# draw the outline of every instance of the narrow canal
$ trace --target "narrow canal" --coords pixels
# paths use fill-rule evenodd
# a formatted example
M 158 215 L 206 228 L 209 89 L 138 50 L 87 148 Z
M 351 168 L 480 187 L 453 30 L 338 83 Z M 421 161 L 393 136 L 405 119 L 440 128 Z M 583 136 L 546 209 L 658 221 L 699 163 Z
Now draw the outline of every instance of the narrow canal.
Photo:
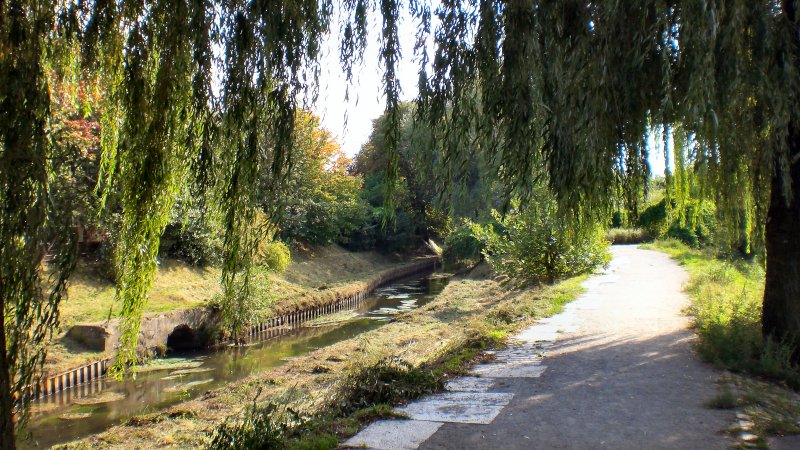
M 209 352 L 176 355 L 156 360 L 138 372 L 134 380 L 118 381 L 104 378 L 39 400 L 33 406 L 28 429 L 28 439 L 22 436 L 19 445 L 23 448 L 45 448 L 100 432 L 135 415 L 156 412 L 170 406 L 196 397 L 207 391 L 241 379 L 255 372 L 277 367 L 290 359 L 350 338 L 388 323 L 393 315 L 424 305 L 437 295 L 447 283 L 447 279 L 431 274 L 419 274 L 401 279 L 378 289 L 358 306 L 346 320 L 325 323 L 326 316 L 295 329 L 274 331 L 265 339 L 254 341 L 243 347 L 226 347 Z

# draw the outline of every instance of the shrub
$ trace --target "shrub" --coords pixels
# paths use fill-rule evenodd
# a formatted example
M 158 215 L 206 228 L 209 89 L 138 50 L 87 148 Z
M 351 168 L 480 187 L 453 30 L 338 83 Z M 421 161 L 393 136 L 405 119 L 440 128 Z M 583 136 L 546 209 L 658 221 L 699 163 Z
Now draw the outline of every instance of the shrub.
M 257 265 L 263 266 L 269 270 L 277 273 L 281 273 L 285 271 L 291 262 L 291 253 L 289 247 L 281 241 L 263 241 L 258 248 L 254 260 Z
M 442 381 L 431 371 L 416 367 L 397 357 L 386 357 L 371 365 L 357 369 L 344 378 L 338 388 L 337 396 L 339 403 L 336 407 L 345 414 L 376 405 L 381 404 L 396 404 L 401 401 L 414 399 L 431 392 L 442 388 Z
M 673 223 L 666 232 L 665 236 L 680 241 L 690 247 L 695 248 L 699 248 L 699 240 L 693 229 L 685 226 L 681 226 L 677 223 Z
M 222 241 L 219 233 L 200 209 L 196 207 L 179 204 L 176 209 L 171 223 L 167 225 L 161 239 L 161 245 L 168 255 L 185 261 L 193 265 L 204 266 L 214 264 L 220 261 L 220 257 L 222 253 Z
M 448 267 L 459 268 L 473 265 L 480 261 L 484 245 L 482 241 L 477 238 L 474 232 L 475 225 L 470 222 L 465 220 L 465 222 L 451 231 L 447 236 L 443 245 L 444 246 L 442 255 L 444 264 Z
M 676 203 L 672 202 L 673 212 L 669 214 L 666 198 L 648 207 L 640 216 L 640 224 L 651 237 L 656 238 L 666 237 L 678 240 L 693 248 L 697 248 L 703 245 L 707 245 L 712 242 L 717 229 L 716 213 L 713 202 L 707 201 L 692 201 L 684 207 L 682 217 L 677 217 L 681 211 L 674 210 Z
M 664 197 L 662 200 L 647 207 L 641 214 L 639 218 L 640 225 L 651 237 L 658 238 L 663 236 L 667 229 L 667 205 L 666 200 Z
M 621 211 L 615 211 L 612 213 L 611 222 L 611 228 L 622 228 L 624 224 L 623 215 Z
M 541 282 L 553 282 L 558 279 L 589 272 L 599 265 L 606 264 L 610 258 L 606 248 L 608 244 L 603 238 L 602 228 L 596 224 L 578 223 L 557 213 L 557 206 L 552 198 L 538 194 L 530 205 L 521 210 L 516 204 L 504 219 L 494 210 L 494 217 L 504 229 L 504 233 L 497 233 L 491 225 L 486 230 L 486 250 L 487 258 L 496 271 L 521 284 Z

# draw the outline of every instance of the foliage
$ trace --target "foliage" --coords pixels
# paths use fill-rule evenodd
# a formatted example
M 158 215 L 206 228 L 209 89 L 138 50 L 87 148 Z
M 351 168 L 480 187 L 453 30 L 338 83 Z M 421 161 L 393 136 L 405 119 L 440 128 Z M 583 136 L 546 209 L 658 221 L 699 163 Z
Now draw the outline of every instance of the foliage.
M 361 194 L 367 206 L 367 214 L 363 221 L 351 233 L 347 238 L 344 244 L 347 248 L 354 250 L 360 250 L 376 248 L 386 251 L 394 251 L 406 249 L 414 245 L 418 230 L 416 217 L 410 206 L 410 194 L 403 179 L 396 181 L 394 209 L 391 213 L 385 204 L 387 190 L 383 173 L 366 177 L 364 187 Z
M 423 240 L 433 237 L 444 238 L 451 231 L 451 217 L 485 217 L 485 208 L 495 197 L 495 193 L 487 187 L 487 179 L 492 180 L 490 173 L 476 163 L 469 165 L 468 173 L 450 180 L 445 187 L 430 176 L 439 162 L 430 151 L 430 132 L 423 123 L 413 120 L 416 108 L 414 103 L 400 103 L 399 108 L 400 119 L 399 139 L 397 146 L 397 176 L 392 185 L 391 211 L 383 209 L 387 206 L 389 180 L 386 169 L 390 156 L 387 134 L 390 130 L 391 118 L 388 113 L 374 120 L 372 133 L 353 161 L 351 171 L 365 177 L 365 197 L 372 207 L 382 209 L 378 215 L 382 221 L 395 221 L 392 230 L 406 236 L 407 245 L 419 238 Z M 377 234 L 376 241 L 381 247 L 383 239 Z M 400 247 L 395 243 L 386 243 L 395 248 Z
M 263 266 L 272 272 L 281 273 L 285 272 L 291 262 L 291 253 L 289 247 L 281 241 L 272 241 L 270 242 L 262 241 L 259 245 L 254 261 L 255 263 Z
M 224 290 L 225 286 L 223 284 L 223 293 L 212 298 L 209 302 L 209 307 L 213 310 L 219 311 L 220 317 L 221 332 L 226 336 L 236 341 L 246 336 L 246 324 L 257 323 L 262 317 L 266 308 L 274 301 L 274 296 L 271 291 L 270 267 L 255 264 L 246 272 L 246 277 L 238 277 L 229 288 L 234 290 L 238 295 L 233 302 Z
M 222 250 L 222 242 L 219 236 L 219 231 L 211 219 L 198 208 L 191 206 L 185 207 L 181 204 L 178 204 L 174 213 L 174 218 L 166 227 L 161 239 L 162 245 L 168 244 L 167 253 L 171 256 L 181 259 L 191 264 L 199 266 L 206 266 L 218 263 Z
M 447 236 L 444 242 L 444 250 L 442 256 L 443 262 L 446 266 L 455 268 L 472 266 L 479 262 L 483 257 L 484 243 L 480 235 L 476 236 L 476 227 L 477 225 L 465 219 L 461 225 L 453 229 Z
M 661 200 L 647 207 L 642 213 L 639 218 L 639 225 L 650 235 L 656 237 L 664 236 L 667 226 L 667 198 L 662 198 Z
M 579 223 L 559 215 L 555 201 L 545 195 L 541 195 L 523 208 L 517 203 L 513 204 L 512 208 L 504 217 L 497 212 L 493 213 L 497 222 L 503 227 L 502 232 L 495 231 L 494 226 L 488 226 L 485 233 L 486 257 L 494 269 L 517 284 L 545 282 L 552 283 L 557 279 L 589 272 L 599 265 L 605 265 L 610 259 L 607 249 L 608 244 L 603 238 L 602 228 L 592 223 Z
M 280 448 L 293 429 L 299 426 L 304 422 L 304 418 L 297 412 L 282 402 L 269 402 L 264 407 L 257 404 L 258 396 L 239 419 L 233 422 L 225 422 L 214 430 L 209 448 L 214 449 L 244 450 L 257 449 L 271 449 Z
M 294 140 L 293 164 L 278 194 L 282 205 L 279 218 L 280 236 L 287 241 L 297 239 L 313 244 L 348 243 L 349 236 L 367 219 L 367 206 L 361 197 L 362 178 L 345 173 L 350 162 L 328 130 L 321 127 L 319 118 L 308 112 L 297 113 Z
M 709 253 L 688 248 L 685 244 L 674 240 L 656 241 L 653 248 L 666 252 L 679 261 L 690 273 L 690 279 L 686 289 L 692 301 L 689 311 L 694 319 L 694 325 L 700 339 L 697 349 L 705 359 L 728 369 L 756 374 L 787 382 L 796 389 L 800 388 L 800 370 L 790 362 L 791 350 L 764 338 L 761 332 L 761 304 L 764 280 L 764 269 L 757 263 L 739 258 L 729 259 L 719 259 Z
M 51 130 L 48 125 L 51 118 L 48 65 L 59 60 L 52 53 L 49 37 L 56 26 L 53 3 L 45 2 L 0 3 L 0 135 L 0 275 L 0 398 L 0 448 L 14 448 L 14 424 L 25 424 L 28 412 L 24 407 L 16 421 L 14 412 L 36 385 L 45 356 L 46 345 L 58 324 L 59 316 L 58 305 L 66 293 L 68 275 L 74 269 L 77 237 L 72 227 L 72 211 L 58 209 L 59 195 L 53 189 L 59 184 L 58 175 L 52 167 L 64 167 L 58 161 L 59 152 L 52 144 Z M 48 257 L 52 271 L 47 279 L 42 274 L 42 262 Z
M 439 390 L 443 387 L 443 382 L 431 371 L 423 367 L 416 367 L 397 357 L 387 357 L 379 360 L 373 364 L 357 369 L 344 378 L 337 388 L 338 392 L 337 397 L 342 400 L 335 406 L 346 414 L 368 407 L 383 403 L 396 404 L 403 400 L 412 400 L 432 391 Z
M 655 238 L 665 237 L 677 239 L 692 247 L 697 248 L 703 245 L 708 245 L 714 243 L 714 237 L 718 229 L 716 213 L 713 202 L 706 200 L 693 200 L 685 203 L 683 209 L 679 210 L 677 205 L 672 204 L 664 197 L 658 202 L 651 205 L 643 212 L 639 219 L 641 225 L 649 235 Z

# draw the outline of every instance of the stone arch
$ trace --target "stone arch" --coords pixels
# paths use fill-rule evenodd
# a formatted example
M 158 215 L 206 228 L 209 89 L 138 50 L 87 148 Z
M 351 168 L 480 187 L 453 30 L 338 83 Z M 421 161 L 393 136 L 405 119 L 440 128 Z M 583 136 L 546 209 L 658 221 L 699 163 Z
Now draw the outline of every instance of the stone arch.
M 197 331 L 195 330 L 187 324 L 182 324 L 175 327 L 171 333 L 167 336 L 167 347 L 173 350 L 177 351 L 194 350 L 202 348 L 202 346 Z

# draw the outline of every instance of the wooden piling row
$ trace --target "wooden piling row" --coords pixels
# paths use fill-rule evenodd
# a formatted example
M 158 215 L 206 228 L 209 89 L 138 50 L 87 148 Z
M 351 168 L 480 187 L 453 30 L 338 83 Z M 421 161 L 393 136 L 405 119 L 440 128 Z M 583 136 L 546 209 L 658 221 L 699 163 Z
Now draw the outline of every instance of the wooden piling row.
M 90 383 L 103 377 L 106 373 L 110 364 L 111 359 L 107 358 L 73 369 L 69 370 L 53 376 L 47 377 L 33 388 L 29 390 L 29 397 L 34 400 L 68 390 L 70 388 Z

